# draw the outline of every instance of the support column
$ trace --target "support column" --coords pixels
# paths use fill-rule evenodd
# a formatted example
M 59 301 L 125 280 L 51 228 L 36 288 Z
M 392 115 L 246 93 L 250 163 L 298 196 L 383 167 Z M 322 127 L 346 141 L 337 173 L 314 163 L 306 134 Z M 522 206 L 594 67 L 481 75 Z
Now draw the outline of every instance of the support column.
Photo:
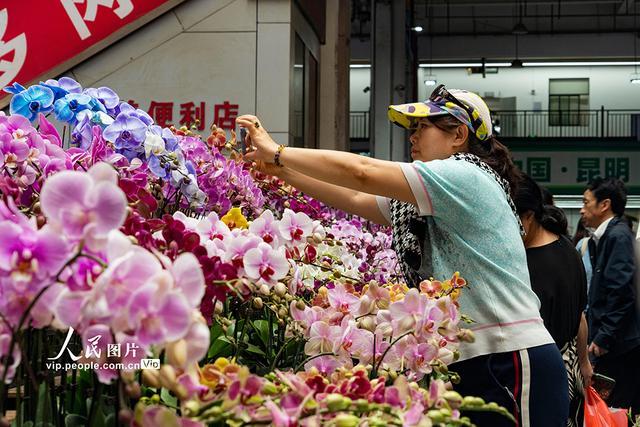
M 372 93 L 370 130 L 372 149 L 372 155 L 377 158 L 398 161 L 406 160 L 407 137 L 405 131 L 391 124 L 386 116 L 389 104 L 398 104 L 407 102 L 408 85 L 406 72 L 408 52 L 406 40 L 406 15 L 407 7 L 405 1 L 372 0 L 372 27 L 371 31 L 372 61 Z
M 319 130 L 318 147 L 322 149 L 348 150 L 349 146 L 350 129 L 349 102 L 349 73 L 350 53 L 349 48 L 350 26 L 350 1 L 344 0 L 327 0 L 325 44 L 320 47 L 320 76 L 319 99 Z

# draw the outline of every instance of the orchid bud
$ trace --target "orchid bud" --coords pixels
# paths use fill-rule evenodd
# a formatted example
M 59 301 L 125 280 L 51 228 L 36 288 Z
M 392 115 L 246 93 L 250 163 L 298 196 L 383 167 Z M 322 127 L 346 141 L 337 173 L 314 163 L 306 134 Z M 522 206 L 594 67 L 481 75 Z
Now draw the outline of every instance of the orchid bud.
M 302 311 L 303 310 L 306 308 L 306 304 L 301 300 L 297 300 L 295 304 L 297 309 Z
M 188 392 L 185 386 L 181 384 L 177 383 L 173 390 L 172 390 L 176 396 L 179 400 L 184 400 L 188 398 Z
M 253 306 L 254 308 L 259 310 L 263 308 L 264 304 L 261 298 L 259 297 L 257 297 L 253 299 Z
M 200 406 L 197 401 L 193 400 L 189 400 L 191 401 L 185 402 L 183 406 L 185 413 L 185 415 L 190 416 L 192 416 L 198 413 L 200 409 Z
M 144 384 L 150 387 L 159 388 L 160 386 L 159 371 L 150 369 L 142 369 L 142 380 Z
M 334 422 L 337 427 L 357 427 L 360 423 L 360 419 L 357 415 L 351 414 L 341 413 L 334 418 Z
M 277 296 L 282 297 L 286 294 L 288 289 L 287 288 L 285 284 L 281 282 L 279 282 L 275 285 L 274 290 Z
M 175 369 L 170 365 L 162 365 L 159 372 L 159 376 L 160 382 L 162 386 L 168 389 L 172 389 L 176 382 L 176 376 Z
M 271 382 L 267 381 L 266 380 L 262 388 L 261 393 L 265 395 L 275 395 L 278 391 L 278 387 L 277 389 L 276 385 Z
M 263 295 L 268 295 L 270 294 L 270 290 L 268 286 L 269 285 L 264 284 L 260 286 L 259 292 Z
M 457 337 L 458 339 L 463 342 L 472 343 L 475 341 L 475 336 L 473 331 L 469 329 L 462 329 L 458 332 Z
M 351 403 L 351 399 L 348 398 L 340 394 L 334 393 L 330 393 L 325 399 L 326 404 L 329 411 L 334 412 L 340 411 L 346 409 Z
M 167 353 L 168 359 L 171 364 L 175 366 L 182 367 L 186 364 L 187 356 L 187 342 L 183 339 L 170 343 L 167 347 Z
M 376 328 L 376 322 L 373 316 L 367 316 L 360 318 L 358 321 L 358 327 L 369 331 L 374 332 Z
M 461 395 L 457 392 L 452 390 L 451 391 L 447 391 L 443 394 L 443 398 L 447 401 L 452 409 L 458 409 L 461 405 L 463 400 Z

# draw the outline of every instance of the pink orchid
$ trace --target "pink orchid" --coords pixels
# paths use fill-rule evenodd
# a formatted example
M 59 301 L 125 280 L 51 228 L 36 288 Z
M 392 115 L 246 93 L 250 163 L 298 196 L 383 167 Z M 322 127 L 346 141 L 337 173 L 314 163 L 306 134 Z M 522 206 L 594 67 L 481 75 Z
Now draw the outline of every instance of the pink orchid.
M 356 327 L 355 321 L 345 318 L 340 326 L 332 326 L 331 328 L 333 339 L 333 353 L 339 356 L 349 356 L 360 359 L 372 358 L 373 344 L 373 334 L 369 331 L 360 329 Z
M 245 270 L 245 257 L 248 251 L 257 247 L 263 241 L 256 236 L 250 235 L 239 235 L 235 236 L 232 234 L 228 243 L 226 243 L 223 255 L 223 260 L 232 264 L 239 270 L 239 274 L 242 274 Z
M 311 360 L 305 364 L 304 368 L 307 372 L 313 368 L 317 369 L 319 373 L 324 376 L 328 376 L 334 372 L 340 367 L 348 368 L 352 366 L 351 358 L 344 358 L 340 359 L 335 356 L 328 355 L 324 355 Z
M 306 238 L 311 235 L 313 228 L 313 224 L 310 218 L 305 214 L 301 212 L 295 213 L 289 209 L 285 209 L 283 216 L 278 226 L 280 233 L 285 240 L 290 242 L 294 245 L 306 242 Z
M 426 296 L 419 293 L 417 289 L 413 288 L 407 292 L 403 300 L 392 303 L 389 308 L 392 319 L 392 324 L 394 332 L 394 335 L 400 335 L 415 328 L 417 321 L 425 314 L 425 310 L 429 301 Z
M 215 212 L 211 212 L 205 219 L 199 221 L 195 229 L 200 235 L 203 241 L 210 240 L 214 240 L 218 239 L 223 241 L 227 239 L 231 236 L 231 232 L 226 224 L 220 220 L 218 216 Z
M 54 227 L 72 240 L 77 241 L 84 239 L 86 244 L 92 249 L 99 250 L 105 245 L 107 236 L 110 231 L 118 228 L 125 222 L 127 202 L 124 192 L 117 185 L 117 174 L 113 168 L 105 163 L 98 163 L 91 168 L 88 173 L 73 171 L 62 171 L 52 176 L 46 180 L 41 193 L 41 205 L 42 211 Z
M 305 354 L 310 356 L 330 351 L 333 347 L 333 341 L 334 337 L 332 333 L 331 326 L 327 323 L 323 321 L 318 321 L 313 323 L 310 329 L 309 338 L 304 347 Z
M 334 309 L 344 315 L 353 314 L 358 312 L 361 302 L 360 298 L 348 292 L 342 283 L 337 283 L 333 289 L 329 289 L 328 294 L 329 302 Z
M 275 250 L 268 244 L 261 242 L 257 247 L 247 251 L 244 257 L 244 266 L 247 276 L 252 279 L 257 280 L 259 283 L 274 284 L 279 280 L 285 277 L 289 270 L 290 265 L 287 260 L 283 248 Z
M 249 231 L 254 234 L 263 239 L 263 241 L 269 244 L 274 248 L 280 247 L 280 233 L 278 227 L 278 221 L 275 220 L 273 213 L 269 210 L 265 210 L 260 216 L 253 221 L 249 227 Z
M 188 331 L 191 321 L 191 310 L 188 300 L 181 292 L 166 290 L 151 281 L 139 289 L 132 295 L 127 310 L 129 317 L 129 325 L 142 345 L 146 346 L 159 343 L 174 341 L 183 337 Z
M 438 356 L 438 347 L 432 345 L 427 343 L 420 343 L 412 336 L 407 336 L 408 345 L 404 352 L 404 356 L 407 362 L 407 365 L 417 380 L 421 379 L 426 374 L 430 373 L 432 370 L 430 363 Z

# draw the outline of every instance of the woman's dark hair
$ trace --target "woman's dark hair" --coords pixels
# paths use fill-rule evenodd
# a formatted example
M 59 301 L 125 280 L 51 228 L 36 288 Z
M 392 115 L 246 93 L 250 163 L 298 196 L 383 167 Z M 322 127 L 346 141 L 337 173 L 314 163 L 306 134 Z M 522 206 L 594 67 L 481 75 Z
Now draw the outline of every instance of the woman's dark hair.
M 577 245 L 579 241 L 583 239 L 584 237 L 588 237 L 590 235 L 589 231 L 584 225 L 582 218 L 580 218 L 578 222 L 576 227 L 576 231 L 573 237 L 573 242 L 574 246 Z
M 522 215 L 528 212 L 532 212 L 535 219 L 542 227 L 551 232 L 558 235 L 567 235 L 567 228 L 568 224 L 564 212 L 556 206 L 544 204 L 544 196 L 540 187 L 532 178 L 523 173 L 514 200 L 518 214 Z
M 511 198 L 515 196 L 521 175 L 520 170 L 515 166 L 508 148 L 501 143 L 494 137 L 492 137 L 485 141 L 479 141 L 471 131 L 468 139 L 469 147 L 469 153 L 473 154 L 477 156 L 488 165 L 500 176 L 506 180 L 510 186 Z M 448 115 L 429 118 L 432 124 L 442 131 L 449 133 L 453 133 L 462 123 L 451 115 Z

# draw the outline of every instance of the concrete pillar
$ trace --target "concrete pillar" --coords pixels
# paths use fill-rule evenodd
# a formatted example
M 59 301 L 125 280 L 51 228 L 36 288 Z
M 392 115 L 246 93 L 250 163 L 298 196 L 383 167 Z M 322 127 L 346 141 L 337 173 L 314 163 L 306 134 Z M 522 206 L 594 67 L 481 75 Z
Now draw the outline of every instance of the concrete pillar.
M 347 150 L 349 146 L 349 74 L 350 52 L 349 47 L 350 25 L 350 0 L 327 0 L 326 29 L 326 37 L 325 44 L 320 47 L 320 76 L 319 99 L 319 148 L 326 149 Z
M 407 157 L 407 132 L 391 124 L 386 117 L 389 104 L 398 104 L 407 102 L 407 94 L 411 92 L 407 80 L 407 63 L 408 53 L 406 35 L 406 21 L 407 7 L 405 1 L 372 0 L 372 100 L 370 131 L 373 157 L 397 161 L 405 161 Z

